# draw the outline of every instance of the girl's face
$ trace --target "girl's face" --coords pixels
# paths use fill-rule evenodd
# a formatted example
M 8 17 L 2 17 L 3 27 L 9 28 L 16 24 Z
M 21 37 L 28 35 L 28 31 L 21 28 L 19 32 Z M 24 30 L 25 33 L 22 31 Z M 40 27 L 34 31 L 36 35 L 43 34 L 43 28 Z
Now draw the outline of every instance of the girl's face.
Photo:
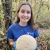
M 20 22 L 22 22 L 26 23 L 30 20 L 31 16 L 31 9 L 29 5 L 22 5 L 17 15 L 18 15 L 19 19 L 20 17 Z

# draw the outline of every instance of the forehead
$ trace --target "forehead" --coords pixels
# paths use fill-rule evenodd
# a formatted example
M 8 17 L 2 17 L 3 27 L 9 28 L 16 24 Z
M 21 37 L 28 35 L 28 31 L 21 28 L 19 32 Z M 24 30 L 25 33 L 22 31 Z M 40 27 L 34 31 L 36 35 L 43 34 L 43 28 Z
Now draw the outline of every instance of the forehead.
M 31 9 L 29 5 L 22 5 L 20 9 L 20 10 L 24 10 L 31 11 Z

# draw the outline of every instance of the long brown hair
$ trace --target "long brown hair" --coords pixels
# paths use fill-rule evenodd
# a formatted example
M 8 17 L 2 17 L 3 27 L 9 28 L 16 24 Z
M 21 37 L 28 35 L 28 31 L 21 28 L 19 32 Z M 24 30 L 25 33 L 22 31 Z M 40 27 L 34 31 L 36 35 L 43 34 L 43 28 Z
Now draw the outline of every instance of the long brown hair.
M 19 7 L 17 11 L 18 14 L 20 10 L 20 8 L 24 5 L 29 5 L 31 10 L 31 17 L 29 21 L 28 20 L 28 24 L 34 29 L 34 24 L 35 26 L 34 21 L 33 15 L 32 8 L 29 2 L 25 2 L 23 3 L 19 6 Z M 17 16 L 16 20 L 17 19 L 15 22 L 15 23 L 19 23 L 20 21 L 19 17 Z

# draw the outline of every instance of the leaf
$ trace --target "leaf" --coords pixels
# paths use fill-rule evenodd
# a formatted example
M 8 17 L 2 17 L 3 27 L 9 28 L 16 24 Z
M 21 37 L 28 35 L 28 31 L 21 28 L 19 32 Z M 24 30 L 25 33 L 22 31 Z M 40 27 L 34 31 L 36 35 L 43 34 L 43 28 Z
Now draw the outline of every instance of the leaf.
M 4 35 L 3 31 L 0 31 L 0 34 Z

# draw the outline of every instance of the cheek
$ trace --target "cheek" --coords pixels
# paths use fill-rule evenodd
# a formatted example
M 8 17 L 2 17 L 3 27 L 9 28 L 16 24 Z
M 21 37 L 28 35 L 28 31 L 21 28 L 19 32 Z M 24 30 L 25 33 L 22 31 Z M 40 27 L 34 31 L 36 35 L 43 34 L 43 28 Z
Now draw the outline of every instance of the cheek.
M 20 18 L 21 14 L 22 13 L 18 13 L 18 17 Z
M 29 18 L 31 18 L 31 14 L 27 16 L 29 16 Z

